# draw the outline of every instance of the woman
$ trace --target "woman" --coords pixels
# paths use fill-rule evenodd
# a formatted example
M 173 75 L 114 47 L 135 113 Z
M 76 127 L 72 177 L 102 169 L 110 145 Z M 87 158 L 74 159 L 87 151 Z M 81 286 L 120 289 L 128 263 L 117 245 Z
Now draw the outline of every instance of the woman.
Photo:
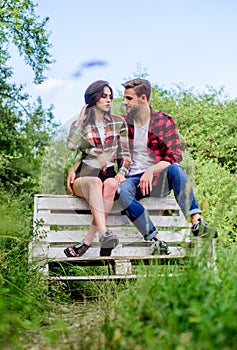
M 119 116 L 110 116 L 111 104 L 113 97 L 113 92 L 107 81 L 99 80 L 91 84 L 87 89 L 85 93 L 85 104 L 81 112 L 77 121 L 73 123 L 67 141 L 67 148 L 78 151 L 78 160 L 69 171 L 67 182 L 67 186 L 70 192 L 78 197 L 85 198 L 89 203 L 93 219 L 89 231 L 82 242 L 70 247 L 67 247 L 64 251 L 67 257 L 78 257 L 83 255 L 90 246 L 94 239 L 96 232 L 98 231 L 101 245 L 100 256 L 106 256 L 111 255 L 112 250 L 117 246 L 119 241 L 117 236 L 110 230 L 106 230 L 106 218 L 112 208 L 116 191 L 119 183 L 123 182 L 130 166 L 131 158 L 129 150 L 127 128 L 125 120 Z M 116 165 L 118 169 L 116 172 Z

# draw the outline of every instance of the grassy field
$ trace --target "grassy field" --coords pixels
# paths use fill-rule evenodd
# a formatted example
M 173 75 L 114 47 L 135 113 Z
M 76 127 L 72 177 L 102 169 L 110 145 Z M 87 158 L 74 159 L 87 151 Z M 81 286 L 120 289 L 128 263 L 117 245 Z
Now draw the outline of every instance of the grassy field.
M 206 267 L 206 258 L 204 254 L 196 260 L 190 260 L 181 274 L 170 278 L 168 274 L 163 277 L 158 277 L 156 267 L 147 270 L 147 278 L 118 283 L 112 282 L 86 282 L 68 284 L 52 284 L 49 289 L 43 278 L 37 272 L 28 270 L 27 261 L 27 245 L 31 230 L 31 209 L 19 205 L 19 199 L 12 199 L 6 195 L 0 208 L 1 218 L 1 264 L 0 287 L 0 348 L 6 350 L 30 349 L 34 350 L 99 349 L 137 349 L 175 349 L 179 350 L 194 349 L 235 349 L 237 345 L 237 325 L 235 320 L 237 311 L 237 246 L 235 242 L 223 244 L 224 240 L 222 231 L 217 242 L 217 262 L 218 272 L 214 273 L 212 269 Z

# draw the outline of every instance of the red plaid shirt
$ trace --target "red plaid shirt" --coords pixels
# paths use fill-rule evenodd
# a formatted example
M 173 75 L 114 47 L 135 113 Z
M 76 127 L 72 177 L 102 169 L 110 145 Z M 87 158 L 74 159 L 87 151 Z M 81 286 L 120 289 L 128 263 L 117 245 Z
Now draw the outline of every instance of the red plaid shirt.
M 148 132 L 147 152 L 150 157 L 155 164 L 163 160 L 172 163 L 180 163 L 182 159 L 182 155 L 180 139 L 176 125 L 172 117 L 162 112 L 157 112 L 151 108 L 151 117 Z M 128 132 L 130 151 L 133 155 L 134 141 L 134 121 L 132 116 L 126 115 L 124 117 L 128 125 Z M 159 174 L 155 172 L 152 185 L 156 186 L 158 182 Z
M 128 174 L 128 169 L 131 162 L 131 157 L 129 149 L 127 124 L 122 116 L 111 116 L 105 115 L 105 136 L 104 145 L 102 145 L 100 135 L 94 120 L 87 123 L 81 128 L 75 125 L 76 121 L 72 124 L 69 135 L 67 139 L 67 145 L 69 149 L 77 151 L 79 160 L 88 159 L 96 159 L 99 157 L 104 155 L 107 160 L 113 162 L 117 160 L 119 165 L 118 173 L 125 176 Z

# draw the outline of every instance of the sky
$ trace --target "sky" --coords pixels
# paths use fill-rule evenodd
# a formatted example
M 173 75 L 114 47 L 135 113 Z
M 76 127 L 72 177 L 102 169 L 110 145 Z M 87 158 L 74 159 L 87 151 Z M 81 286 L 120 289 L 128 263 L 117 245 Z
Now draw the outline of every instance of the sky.
M 36 12 L 41 18 L 50 17 L 47 29 L 50 33 L 51 53 L 55 61 L 45 73 L 47 79 L 40 85 L 36 86 L 32 84 L 33 78 L 32 71 L 14 54 L 12 58 L 12 65 L 15 71 L 15 81 L 26 84 L 26 89 L 31 95 L 33 99 L 40 95 L 46 108 L 53 104 L 55 118 L 63 125 L 76 116 L 84 105 L 84 93 L 89 84 L 98 79 L 108 80 L 116 96 L 123 91 L 121 83 L 134 77 L 137 72 L 147 73 L 147 79 L 152 83 L 168 89 L 180 84 L 186 89 L 192 88 L 196 91 L 202 93 L 209 86 L 219 89 L 223 87 L 230 98 L 237 99 L 237 20 L 237 0 L 231 0 L 109 0 L 92 0 L 88 1 L 80 0 L 39 0 L 34 2 L 38 4 Z M 88 62 L 92 62 L 91 66 L 86 66 Z

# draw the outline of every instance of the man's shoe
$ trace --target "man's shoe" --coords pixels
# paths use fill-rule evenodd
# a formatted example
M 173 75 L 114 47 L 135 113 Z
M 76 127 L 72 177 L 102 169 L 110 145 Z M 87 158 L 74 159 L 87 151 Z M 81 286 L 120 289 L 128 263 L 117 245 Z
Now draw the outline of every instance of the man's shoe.
M 167 255 L 171 254 L 171 250 L 169 249 L 168 245 L 165 241 L 161 240 L 154 240 L 153 238 L 152 243 L 154 247 L 154 251 L 153 249 L 152 255 Z
M 191 227 L 191 230 L 194 236 L 204 238 L 216 238 L 218 237 L 218 233 L 216 229 L 212 228 L 210 228 L 207 222 L 205 222 L 203 218 L 199 218 L 195 224 Z
M 111 230 L 107 230 L 102 236 L 99 241 L 100 241 L 101 245 L 100 254 L 100 256 L 110 256 L 113 249 L 118 245 L 119 241 L 119 240 L 116 234 L 114 234 Z

